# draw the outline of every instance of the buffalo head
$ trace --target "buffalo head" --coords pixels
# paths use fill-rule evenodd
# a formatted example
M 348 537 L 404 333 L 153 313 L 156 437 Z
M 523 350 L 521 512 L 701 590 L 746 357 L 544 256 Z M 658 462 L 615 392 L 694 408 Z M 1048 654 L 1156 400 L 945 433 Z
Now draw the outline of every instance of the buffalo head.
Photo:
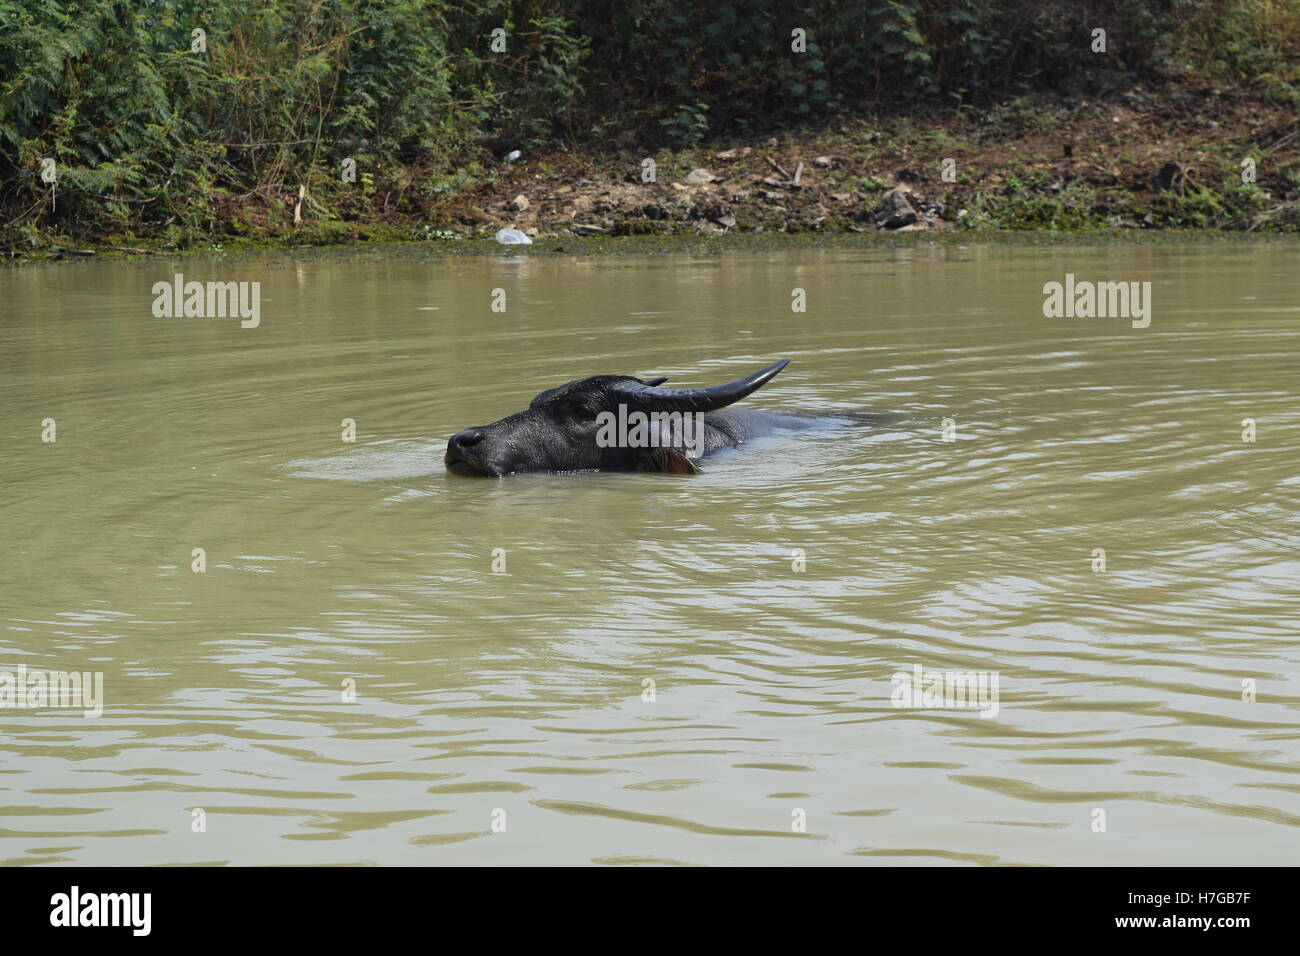
M 623 375 L 603 375 L 576 380 L 538 394 L 526 409 L 489 424 L 460 430 L 449 440 L 444 458 L 447 469 L 455 474 L 497 477 L 520 472 L 562 472 L 592 470 L 691 473 L 698 471 L 694 460 L 718 448 L 736 444 L 739 438 L 727 422 L 710 414 L 741 400 L 768 382 L 789 363 L 786 359 L 729 383 L 704 388 L 662 389 L 665 377 L 645 380 Z

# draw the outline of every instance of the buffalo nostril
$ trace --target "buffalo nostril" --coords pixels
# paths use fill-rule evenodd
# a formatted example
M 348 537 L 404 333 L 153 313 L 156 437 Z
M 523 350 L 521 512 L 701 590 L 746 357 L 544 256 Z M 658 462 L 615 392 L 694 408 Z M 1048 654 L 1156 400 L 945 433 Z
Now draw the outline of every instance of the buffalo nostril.
M 479 429 L 470 428 L 459 432 L 452 436 L 451 443 L 461 447 L 469 447 L 478 443 L 482 440 L 483 434 Z

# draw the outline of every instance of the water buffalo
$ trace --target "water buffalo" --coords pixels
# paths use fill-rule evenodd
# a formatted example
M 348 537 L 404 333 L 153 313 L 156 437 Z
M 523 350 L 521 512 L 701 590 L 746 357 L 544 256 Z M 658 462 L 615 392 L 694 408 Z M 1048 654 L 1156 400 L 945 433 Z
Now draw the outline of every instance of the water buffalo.
M 488 425 L 463 429 L 450 438 L 443 461 L 453 474 L 497 477 L 522 472 L 643 471 L 691 474 L 699 471 L 697 460 L 719 449 L 735 447 L 756 436 L 781 428 L 812 428 L 817 421 L 796 416 L 726 408 L 764 386 L 788 364 L 788 358 L 732 382 L 704 388 L 678 389 L 661 388 L 666 378 L 643 380 L 627 375 L 603 375 L 576 380 L 538 394 L 527 409 Z

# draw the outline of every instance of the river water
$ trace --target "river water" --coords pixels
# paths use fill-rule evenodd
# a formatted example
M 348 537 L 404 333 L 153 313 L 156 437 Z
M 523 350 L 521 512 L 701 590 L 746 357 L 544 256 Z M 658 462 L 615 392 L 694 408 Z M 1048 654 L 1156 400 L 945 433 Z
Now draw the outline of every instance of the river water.
M 707 255 L 431 257 L 419 249 L 65 264 L 0 270 L 1 671 L 102 673 L 104 710 L 0 707 L 0 861 L 15 864 L 1287 864 L 1300 849 L 1300 409 L 1300 249 L 1295 242 L 1166 242 L 1118 245 L 932 245 Z M 890 413 L 889 424 L 774 435 L 707 461 L 699 476 L 598 474 L 475 479 L 445 474 L 441 453 L 451 432 L 523 409 L 536 392 L 591 373 L 666 375 L 681 387 L 726 381 L 785 357 L 792 364 L 745 407 Z M 152 286 L 179 271 L 189 280 L 260 281 L 260 320 L 154 317 Z M 1075 280 L 1150 281 L 1151 319 L 1044 317 L 1044 285 Z M 997 708 L 917 695 L 893 676 L 976 673 Z

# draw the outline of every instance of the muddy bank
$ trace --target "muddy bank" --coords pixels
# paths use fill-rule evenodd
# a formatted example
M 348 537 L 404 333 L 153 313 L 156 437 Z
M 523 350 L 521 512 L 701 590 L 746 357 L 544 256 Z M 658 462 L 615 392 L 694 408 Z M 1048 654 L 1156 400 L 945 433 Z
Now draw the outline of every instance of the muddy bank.
M 602 251 L 626 237 L 668 238 L 810 234 L 824 238 L 1021 232 L 1118 235 L 1170 230 L 1253 233 L 1300 233 L 1300 120 L 1287 108 L 1228 89 L 1152 93 L 1137 87 L 1109 99 L 1064 103 L 1048 98 L 1020 98 L 988 111 L 861 117 L 822 130 L 717 142 L 691 149 L 515 151 L 506 143 L 468 147 L 458 186 L 428 203 L 383 192 L 392 178 L 418 182 L 418 170 L 390 170 L 374 179 L 370 197 L 330 183 L 225 201 L 210 210 L 213 226 L 207 241 L 188 247 L 195 251 L 421 240 L 452 248 L 514 226 L 551 250 Z M 90 234 L 60 236 L 42 248 L 10 250 L 10 257 L 63 258 L 183 251 L 157 236 Z
M 1083 101 L 1071 106 L 1024 98 L 982 115 L 954 114 L 855 120 L 828 131 L 713 144 L 713 148 L 653 153 L 527 155 L 499 166 L 497 178 L 450 203 L 444 226 L 460 236 L 483 236 L 512 225 L 535 237 L 801 232 L 900 233 L 954 230 L 1116 230 L 1195 229 L 1280 232 L 1300 231 L 1300 123 L 1292 112 L 1224 91 L 1180 92 L 1158 98 L 1138 88 L 1110 102 Z

